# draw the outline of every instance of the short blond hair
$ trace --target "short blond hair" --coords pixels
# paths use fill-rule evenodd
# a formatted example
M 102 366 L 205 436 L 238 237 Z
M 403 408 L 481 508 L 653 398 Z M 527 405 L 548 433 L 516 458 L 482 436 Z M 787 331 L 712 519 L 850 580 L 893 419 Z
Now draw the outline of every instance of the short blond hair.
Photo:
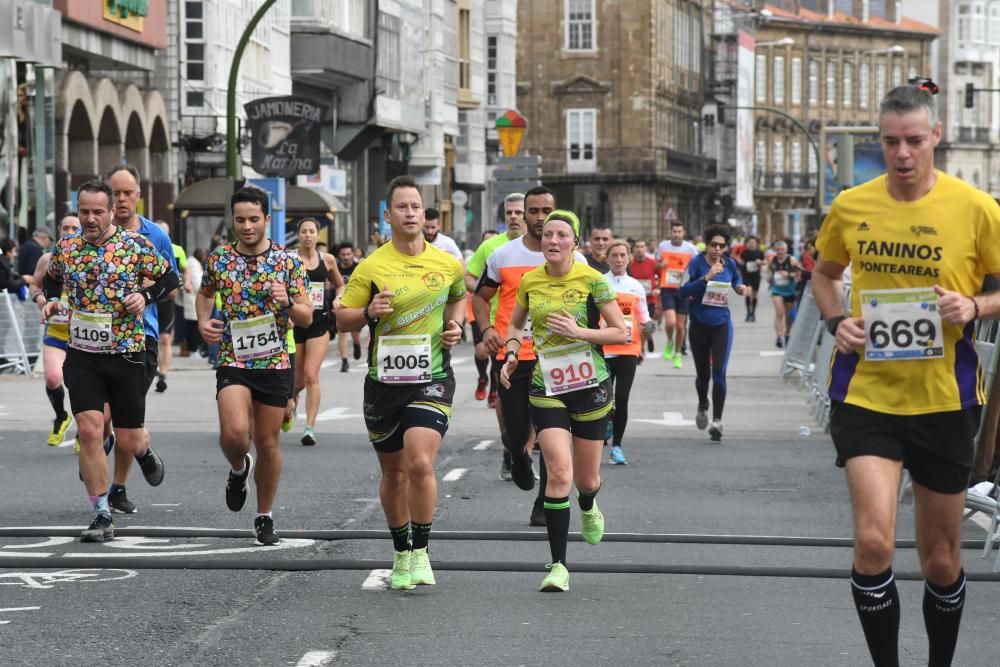
M 629 258 L 631 255 L 631 249 L 626 241 L 621 239 L 614 239 L 609 245 L 606 252 L 608 256 L 612 250 L 616 247 L 624 247 L 626 251 L 626 254 Z

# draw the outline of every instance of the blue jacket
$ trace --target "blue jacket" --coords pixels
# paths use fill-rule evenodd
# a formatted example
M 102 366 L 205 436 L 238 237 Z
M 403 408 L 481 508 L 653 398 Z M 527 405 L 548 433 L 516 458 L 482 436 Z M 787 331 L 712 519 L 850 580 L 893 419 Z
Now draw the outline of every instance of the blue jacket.
M 162 228 L 142 216 L 138 216 L 140 223 L 138 231 L 141 235 L 146 237 L 156 249 L 168 262 L 172 270 L 177 273 L 183 284 L 183 278 L 179 273 L 173 248 L 170 238 Z M 144 321 L 145 335 L 159 341 L 158 316 L 157 304 L 148 304 L 145 309 L 143 317 Z
M 731 321 L 729 307 L 707 306 L 702 303 L 708 284 L 703 279 L 710 269 L 706 256 L 703 252 L 689 262 L 680 291 L 681 297 L 690 300 L 689 315 L 692 319 L 706 326 L 721 326 Z M 712 278 L 713 282 L 728 282 L 734 289 L 743 284 L 738 265 L 732 258 L 723 256 L 724 270 Z

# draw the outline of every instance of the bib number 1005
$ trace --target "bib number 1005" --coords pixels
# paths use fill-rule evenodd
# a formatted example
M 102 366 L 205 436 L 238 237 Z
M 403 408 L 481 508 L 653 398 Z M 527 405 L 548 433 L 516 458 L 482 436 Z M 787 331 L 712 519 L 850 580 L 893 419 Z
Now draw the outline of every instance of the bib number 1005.
M 424 355 L 410 354 L 405 355 L 401 354 L 387 354 L 381 359 L 382 366 L 386 371 L 397 370 L 413 370 L 420 369 L 424 370 L 430 367 L 430 359 Z

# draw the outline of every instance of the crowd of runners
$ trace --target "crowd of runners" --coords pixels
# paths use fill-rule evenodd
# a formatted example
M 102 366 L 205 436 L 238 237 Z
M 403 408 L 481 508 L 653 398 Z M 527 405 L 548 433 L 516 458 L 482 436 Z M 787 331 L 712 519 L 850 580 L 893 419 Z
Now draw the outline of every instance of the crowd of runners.
M 391 587 L 398 590 L 436 583 L 428 550 L 437 497 L 435 457 L 447 433 L 455 391 L 470 391 L 494 410 L 504 451 L 499 476 L 537 495 L 528 523 L 546 527 L 551 558 L 541 591 L 568 591 L 567 546 L 574 487 L 584 542 L 601 543 L 606 521 L 595 499 L 602 487 L 601 460 L 627 465 L 625 438 L 630 390 L 641 364 L 653 359 L 661 330 L 662 359 L 679 370 L 689 352 L 695 368 L 696 425 L 714 442 L 722 441 L 727 368 L 734 333 L 731 294 L 743 297 L 745 322 L 755 322 L 760 291 L 767 288 L 774 304 L 775 346 L 785 346 L 801 290 L 809 280 L 837 347 L 831 368 L 832 434 L 839 465 L 845 466 L 855 520 L 855 552 L 851 582 L 861 624 L 876 665 L 897 665 L 899 603 L 892 572 L 896 495 L 904 463 L 914 482 L 919 555 L 926 580 L 923 608 L 934 666 L 951 662 L 966 588 L 959 556 L 961 513 L 984 394 L 971 334 L 974 320 L 1000 316 L 1000 296 L 979 293 L 985 276 L 1000 273 L 1000 208 L 990 197 L 932 167 L 940 126 L 929 93 L 908 85 L 889 92 L 880 109 L 881 138 L 888 174 L 838 196 L 814 244 L 796 257 L 784 238 L 766 245 L 753 236 L 734 239 L 730 226 L 711 226 L 692 239 L 679 221 L 662 242 L 616 238 L 611 228 L 593 223 L 585 239 L 579 218 L 542 185 L 505 198 L 503 232 L 489 231 L 469 258 L 441 230 L 438 212 L 424 206 L 418 184 L 408 176 L 395 177 L 384 194 L 391 237 L 359 263 L 349 242 L 330 255 L 320 247 L 318 220 L 298 220 L 296 249 L 269 240 L 269 196 L 249 185 L 231 196 L 232 237 L 201 258 L 195 285 L 165 230 L 136 213 L 140 175 L 128 164 L 78 188 L 78 214 L 63 219 L 53 251 L 40 257 L 28 283 L 45 323 L 45 389 L 56 417 L 49 444 L 60 444 L 73 418 L 77 424 L 80 476 L 91 502 L 92 522 L 81 534 L 83 542 L 113 539 L 112 512 L 135 512 L 124 491 L 133 460 L 153 487 L 163 482 L 165 467 L 144 425 L 145 395 L 154 382 L 165 391 L 175 290 L 193 293 L 197 335 L 215 351 L 220 443 L 226 463 L 225 502 L 232 512 L 244 509 L 252 474 L 256 491 L 255 536 L 261 546 L 278 543 L 272 511 L 281 475 L 280 433 L 292 429 L 299 402 L 305 403 L 302 445 L 316 446 L 321 364 L 335 335 L 343 371 L 362 356 L 362 330 L 368 334 L 362 410 L 381 473 L 380 497 L 394 548 Z M 457 387 L 450 359 L 469 323 L 478 375 L 475 387 Z M 852 302 L 844 303 L 842 273 L 853 266 Z

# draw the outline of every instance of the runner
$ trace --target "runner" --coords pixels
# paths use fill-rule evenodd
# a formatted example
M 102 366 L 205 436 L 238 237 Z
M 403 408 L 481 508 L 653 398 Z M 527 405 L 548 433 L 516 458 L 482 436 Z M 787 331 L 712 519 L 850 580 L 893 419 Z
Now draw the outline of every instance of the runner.
M 464 257 L 458 246 L 452 238 L 440 232 L 441 227 L 440 214 L 435 208 L 427 208 L 424 212 L 425 219 L 423 233 L 425 240 L 432 245 L 452 255 L 460 262 L 464 262 Z
M 743 282 L 749 288 L 745 294 L 746 311 L 745 322 L 755 322 L 755 313 L 757 305 L 761 276 L 761 269 L 764 263 L 765 256 L 759 247 L 759 239 L 755 236 L 749 236 L 746 241 L 743 249 L 739 256 L 734 258 L 739 266 Z
M 248 494 L 247 481 L 254 466 L 248 434 L 252 431 L 257 455 L 256 469 L 257 509 L 254 524 L 257 545 L 274 545 L 280 540 L 274 530 L 272 510 L 278 487 L 282 464 L 278 435 L 294 383 L 287 350 L 287 336 L 290 325 L 309 327 L 313 316 L 306 273 L 297 256 L 267 238 L 270 222 L 268 194 L 255 186 L 245 186 L 232 195 L 231 204 L 236 241 L 218 247 L 209 254 L 196 303 L 200 334 L 209 344 L 220 343 L 216 376 L 221 447 L 232 469 L 228 475 L 225 494 L 227 507 L 236 513 L 244 507 Z M 217 293 L 222 301 L 220 318 L 212 317 Z
M 779 241 L 774 244 L 775 256 L 770 260 L 769 267 L 770 276 L 769 280 L 775 312 L 776 347 L 782 348 L 786 345 L 792 322 L 789 311 L 794 307 L 796 296 L 796 279 L 795 274 L 802 269 L 797 260 L 788 253 L 788 244 L 784 241 Z
M 349 336 L 353 344 L 353 360 L 360 360 L 362 353 L 359 331 L 348 332 L 338 331 L 338 348 L 341 360 L 340 372 L 349 372 L 349 366 L 347 348 L 347 341 Z M 342 242 L 338 247 L 337 256 L 338 261 L 337 267 L 345 285 L 359 262 L 354 255 L 352 242 Z M 336 318 L 330 318 L 335 326 Z
M 594 499 L 601 487 L 600 460 L 606 424 L 614 407 L 610 376 L 599 346 L 625 343 L 625 322 L 607 278 L 573 257 L 579 242 L 579 220 L 571 211 L 555 210 L 545 219 L 542 243 L 546 263 L 521 277 L 504 347 L 505 363 L 501 370 L 501 384 L 508 388 L 518 368 L 519 351 L 529 317 L 532 325 L 534 352 L 538 357 L 530 379 L 531 418 L 537 428 L 543 455 L 551 469 L 545 488 L 544 507 L 552 563 L 539 589 L 548 593 L 569 590 L 566 556 L 570 511 L 569 490 L 575 481 L 581 513 L 581 534 L 588 544 L 600 543 L 606 523 Z M 603 316 L 607 326 L 599 327 L 599 316 Z M 529 190 L 528 212 L 534 206 Z
M 608 248 L 613 239 L 613 235 L 609 226 L 603 222 L 596 222 L 591 228 L 589 245 L 591 251 L 585 255 L 588 265 L 596 270 L 600 273 L 605 274 L 610 270 L 607 260 Z
M 641 239 L 635 242 L 633 256 L 628 268 L 629 275 L 639 280 L 646 292 L 647 311 L 654 321 L 659 321 L 659 317 L 656 313 L 659 295 L 659 272 L 656 266 L 656 259 L 647 253 L 649 247 L 646 242 Z M 653 332 L 656 325 L 652 327 L 644 327 L 640 330 L 644 348 L 651 353 L 655 351 Z M 643 360 L 643 354 L 637 358 L 640 365 Z
M 721 442 L 723 429 L 721 421 L 726 397 L 726 371 L 733 341 L 734 330 L 728 303 L 730 288 L 744 296 L 749 289 L 743 284 L 736 261 L 723 255 L 730 238 L 729 226 L 715 225 L 705 230 L 704 236 L 708 241 L 705 251 L 689 263 L 681 290 L 681 297 L 690 301 L 690 328 L 689 337 L 692 355 L 696 368 L 695 386 L 698 396 L 696 427 L 703 431 L 707 426 L 711 441 Z M 709 406 L 708 390 L 710 381 L 712 385 L 712 420 L 709 424 L 707 413 Z
M 684 272 L 688 264 L 699 252 L 693 244 L 684 240 L 685 230 L 683 223 L 676 221 L 671 224 L 671 238 L 660 243 L 657 250 L 658 256 L 657 267 L 660 271 L 660 297 L 666 341 L 663 356 L 664 360 L 672 361 L 674 368 L 682 368 L 682 355 L 685 349 L 686 324 L 688 309 L 688 302 L 680 296 L 680 288 Z
M 629 265 L 629 249 L 626 241 L 612 241 L 608 249 L 608 261 L 610 269 L 606 276 L 616 295 L 616 299 L 625 323 L 626 341 L 619 345 L 605 345 L 603 350 L 614 391 L 613 432 L 612 445 L 609 455 L 609 462 L 615 465 L 624 465 L 628 463 L 622 450 L 623 436 L 627 424 L 629 395 L 634 379 L 637 365 L 643 354 L 642 338 L 638 335 L 641 330 L 651 333 L 652 325 L 646 299 L 646 291 L 640 282 L 634 277 L 627 275 L 626 269 Z
M 146 238 L 112 224 L 112 188 L 104 181 L 88 181 L 78 189 L 78 207 L 82 231 L 62 238 L 53 253 L 43 283 L 48 302 L 41 313 L 45 322 L 66 309 L 61 300 L 65 290 L 69 311 L 69 346 L 63 371 L 80 440 L 79 467 L 95 516 L 89 527 L 80 534 L 83 542 L 98 542 L 113 539 L 114 532 L 109 505 L 108 466 L 103 447 L 106 403 L 117 430 L 116 446 L 137 461 L 149 485 L 158 486 L 164 477 L 164 464 L 150 446 L 143 429 L 147 383 L 143 310 L 179 285 L 179 276 Z
M 465 289 L 461 264 L 445 252 L 434 247 L 421 235 L 424 214 L 420 192 L 411 176 L 399 176 L 387 185 L 385 218 L 392 228 L 392 240 L 372 253 L 355 269 L 336 314 L 340 330 L 355 331 L 368 324 L 371 336 L 369 347 L 369 372 L 364 383 L 364 416 L 382 474 L 380 497 L 395 549 L 390 587 L 405 590 L 420 584 L 436 583 L 428 556 L 428 542 L 436 505 L 437 483 L 433 464 L 449 421 L 456 382 L 450 364 L 450 349 L 460 341 L 465 310 Z M 412 527 L 412 545 L 408 535 Z
M 162 393 L 167 390 L 166 376 L 169 371 L 172 359 L 172 350 L 174 331 L 177 319 L 177 313 L 176 300 L 177 296 L 176 292 L 166 297 L 156 304 L 158 320 L 159 343 L 157 377 L 155 388 L 156 393 Z M 179 276 L 183 277 L 186 271 L 187 257 L 183 248 L 175 243 L 171 244 Z M 160 227 L 169 239 L 169 227 L 166 222 L 159 221 L 155 224 Z
M 63 370 L 69 338 L 68 316 L 64 315 L 57 315 L 50 318 L 45 327 L 42 350 L 46 393 L 55 413 L 53 428 L 48 437 L 48 445 L 53 446 L 60 446 L 72 420 L 64 407 Z M 36 265 L 31 284 L 39 287 L 30 294 L 30 298 L 40 309 L 44 309 L 46 302 L 42 287 L 52 253 L 48 252 L 41 256 Z M 59 239 L 80 231 L 81 226 L 79 218 L 74 212 L 65 216 L 59 224 Z M 74 450 L 79 452 L 79 436 L 74 443 Z M 61 299 L 65 302 L 65 296 Z
M 158 225 L 137 214 L 137 208 L 141 193 L 139 185 L 141 179 L 138 170 L 130 164 L 118 164 L 108 172 L 107 181 L 114 193 L 114 223 L 121 228 L 144 236 L 169 263 L 173 272 L 180 278 L 170 238 Z M 127 497 L 126 484 L 132 466 L 132 457 L 119 447 L 114 444 L 114 472 L 108 500 L 111 511 L 118 513 L 137 513 L 137 506 Z M 144 390 L 147 394 L 157 374 L 159 359 L 159 312 L 156 304 L 151 304 L 146 307 L 143 317 L 146 338 L 145 345 L 146 382 Z M 112 435 L 113 418 L 106 410 L 106 445 L 116 442 Z M 149 445 L 151 435 L 144 426 L 142 432 L 144 444 Z M 168 314 L 172 318 L 172 306 Z
M 306 423 L 301 441 L 302 446 L 314 446 L 316 442 L 315 427 L 321 400 L 319 377 L 320 366 L 325 358 L 330 339 L 331 312 L 327 308 L 326 290 L 330 284 L 335 289 L 331 306 L 335 309 L 344 290 L 344 281 L 338 269 L 336 259 L 331 255 L 316 251 L 320 224 L 313 218 L 308 217 L 300 220 L 297 226 L 299 245 L 298 251 L 299 259 L 307 273 L 309 280 L 309 296 L 313 310 L 312 323 L 307 327 L 295 326 L 293 330 L 297 357 L 295 368 L 295 390 L 293 400 L 297 407 L 300 392 L 306 388 Z
M 473 307 L 478 319 L 486 320 L 489 312 L 487 303 L 496 295 L 498 300 L 492 327 L 483 334 L 485 348 L 501 362 L 504 358 L 503 345 L 508 335 L 507 327 L 516 303 L 518 286 L 524 274 L 546 263 L 541 246 L 542 233 L 546 217 L 556 208 L 555 194 L 543 186 L 537 186 L 525 193 L 525 234 L 518 239 L 509 242 L 496 249 L 488 259 L 474 298 Z M 530 318 L 524 332 L 524 345 L 518 349 L 519 368 L 510 378 L 509 388 L 502 385 L 499 397 L 506 431 L 501 431 L 501 439 L 511 456 L 511 478 L 521 490 L 533 490 L 536 479 L 531 468 L 531 448 L 535 442 L 530 410 L 529 391 L 536 358 L 533 350 Z M 530 526 L 545 526 L 544 497 L 548 470 L 543 456 L 539 456 L 539 487 L 529 520 Z M 586 263 L 585 257 L 578 251 L 575 256 L 578 261 Z
M 497 248 L 521 236 L 525 230 L 524 213 L 524 195 L 520 193 L 511 193 L 504 198 L 504 213 L 506 232 L 482 243 L 466 264 L 465 283 L 470 296 L 470 306 L 475 317 L 475 292 L 489 258 Z M 483 340 L 483 332 L 493 328 L 500 296 L 494 293 L 489 306 L 489 320 L 483 320 L 486 325 L 481 327 L 477 319 L 472 326 L 478 369 L 481 357 L 490 363 L 487 406 L 495 410 L 500 434 L 504 433 L 506 429 L 497 388 L 500 361 L 488 351 Z M 500 480 L 511 481 L 511 459 L 509 451 L 504 447 L 502 457 Z M 475 397 L 479 400 L 479 385 Z
M 1000 317 L 998 292 L 976 296 L 986 273 L 1000 275 L 1000 208 L 990 196 L 934 168 L 934 152 L 942 133 L 933 97 L 914 85 L 891 89 L 879 106 L 879 135 L 887 173 L 836 196 L 816 242 L 821 258 L 813 275 L 813 290 L 829 331 L 836 336 L 836 351 L 830 371 L 831 433 L 839 465 L 845 466 L 854 520 L 854 553 L 851 583 L 855 606 L 875 665 L 898 665 L 900 603 L 892 569 L 896 531 L 897 497 L 903 467 L 908 468 L 913 484 L 917 554 L 924 577 L 923 614 L 929 645 L 929 665 L 951 665 L 967 589 L 960 555 L 963 512 L 984 389 L 973 337 L 975 319 Z M 841 280 L 846 265 L 852 265 L 851 304 L 845 305 Z
M 467 301 L 467 320 L 471 330 L 474 349 L 474 358 L 477 370 L 477 385 L 473 395 L 475 399 L 481 401 L 487 399 L 488 391 L 492 392 L 496 387 L 488 386 L 492 379 L 489 366 L 490 356 L 486 351 L 482 341 L 481 328 L 475 318 L 470 297 Z M 499 235 L 495 228 L 483 231 L 479 248 L 490 244 L 486 243 Z M 473 284 L 473 292 L 476 280 L 466 269 L 465 278 L 466 285 Z M 469 260 L 475 256 L 475 251 Z

